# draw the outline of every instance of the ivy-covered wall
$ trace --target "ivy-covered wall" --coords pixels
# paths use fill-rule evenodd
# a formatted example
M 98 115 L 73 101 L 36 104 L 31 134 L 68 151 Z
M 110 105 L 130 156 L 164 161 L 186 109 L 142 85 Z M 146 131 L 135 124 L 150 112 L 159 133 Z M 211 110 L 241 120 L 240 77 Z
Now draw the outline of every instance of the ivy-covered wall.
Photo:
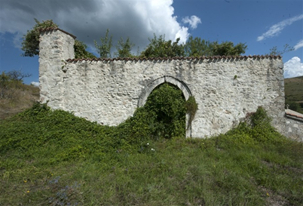
M 167 82 L 176 86 L 182 91 L 186 101 L 192 95 L 198 104 L 198 109 L 191 123 L 191 127 L 187 127 L 186 136 L 202 138 L 226 132 L 239 123 L 248 113 L 255 112 L 259 106 L 263 106 L 273 120 L 273 125 L 281 132 L 285 130 L 284 109 L 284 90 L 283 63 L 281 58 L 276 56 L 215 57 L 187 58 L 169 58 L 137 59 L 133 58 L 117 59 L 74 60 L 73 48 L 74 40 L 72 36 L 60 30 L 49 30 L 41 33 L 40 40 L 40 51 L 39 60 L 41 99 L 43 103 L 48 101 L 48 105 L 54 109 L 61 109 L 72 112 L 76 115 L 106 125 L 117 125 L 133 115 L 136 108 L 144 105 L 150 93 L 159 85 Z M 191 120 L 187 114 L 187 123 Z

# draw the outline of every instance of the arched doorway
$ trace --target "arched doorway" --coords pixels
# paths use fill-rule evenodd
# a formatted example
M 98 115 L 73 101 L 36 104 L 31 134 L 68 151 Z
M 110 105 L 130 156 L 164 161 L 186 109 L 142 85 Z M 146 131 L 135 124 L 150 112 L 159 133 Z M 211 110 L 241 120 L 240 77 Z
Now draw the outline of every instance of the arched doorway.
M 148 85 L 145 87 L 140 96 L 138 102 L 138 107 L 142 107 L 145 105 L 148 98 L 153 91 L 158 87 L 166 83 L 172 85 L 180 90 L 181 90 L 182 93 L 185 100 L 186 102 L 192 94 L 190 90 L 186 84 L 182 81 L 181 81 L 176 78 L 169 76 L 163 76 L 163 77 L 156 79 Z M 185 130 L 185 136 L 187 137 L 191 137 L 191 126 L 186 126 L 189 125 L 189 117 L 186 113 L 185 118 L 185 122 L 184 126 Z

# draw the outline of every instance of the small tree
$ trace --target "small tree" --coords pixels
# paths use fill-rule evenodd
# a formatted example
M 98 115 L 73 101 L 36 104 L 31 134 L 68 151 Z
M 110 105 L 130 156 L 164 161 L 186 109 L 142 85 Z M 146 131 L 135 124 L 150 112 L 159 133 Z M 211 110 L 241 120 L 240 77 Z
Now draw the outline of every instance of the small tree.
M 9 80 L 10 80 L 8 75 L 6 74 L 4 73 L 6 72 L 2 72 L 2 74 L 0 76 L 0 98 L 3 99 L 6 97 L 6 93 L 8 85 Z
M 7 72 L 7 76 L 10 77 L 8 78 L 14 81 L 18 81 L 23 82 L 23 79 L 27 77 L 29 77 L 32 75 L 28 73 L 22 73 L 20 69 L 19 71 L 17 70 L 12 70 L 14 71 Z
M 116 54 L 115 52 L 116 56 L 121 57 L 132 57 L 133 55 L 131 53 L 131 49 L 136 45 L 132 43 L 128 37 L 125 42 L 124 42 L 123 38 L 119 38 L 121 39 L 119 40 L 117 45 L 116 46 L 117 51 Z
M 287 44 L 285 44 L 283 50 L 281 51 L 282 50 L 278 50 L 277 46 L 272 47 L 270 50 L 269 56 L 270 55 L 282 55 L 287 52 L 293 51 L 295 49 Z
M 2 72 L 2 74 L 0 76 L 0 98 L 3 99 L 9 99 L 16 98 L 15 91 L 14 89 L 19 88 L 21 88 L 23 84 L 23 78 L 29 77 L 32 75 L 30 74 L 25 74 L 20 71 L 14 70 L 13 71 L 7 72 Z
M 220 44 L 219 44 L 216 42 L 214 42 L 213 45 L 213 55 L 224 56 L 238 56 L 245 53 L 246 49 L 247 49 L 247 45 L 240 43 L 234 46 L 233 42 L 224 42 Z
M 39 55 L 39 41 L 40 31 L 41 29 L 50 28 L 58 28 L 58 25 L 53 22 L 52 20 L 48 20 L 40 22 L 36 19 L 34 19 L 36 23 L 36 25 L 31 30 L 27 31 L 27 34 L 23 36 L 22 47 L 21 49 L 24 51 L 23 56 L 27 56 L 32 57 L 36 55 Z
M 180 38 L 177 38 L 176 41 L 172 42 L 171 40 L 165 41 L 165 37 L 161 35 L 160 35 L 158 39 L 157 37 L 154 33 L 154 37 L 153 39 L 149 39 L 150 43 L 147 47 L 141 54 L 140 56 L 143 57 L 169 57 L 184 56 L 184 46 L 179 44 Z
M 36 25 L 31 30 L 27 31 L 27 34 L 23 36 L 22 47 L 21 49 L 24 51 L 23 56 L 27 56 L 32 57 L 36 55 L 39 55 L 39 38 L 41 29 L 52 28 L 58 28 L 58 25 L 53 22 L 52 20 L 48 20 L 40 22 L 36 19 L 34 19 L 36 23 Z M 83 42 L 76 40 L 75 41 L 74 48 L 75 54 L 75 58 L 95 58 L 95 56 L 91 53 L 86 51 L 87 47 Z
M 194 37 L 190 36 L 186 43 L 184 47 L 186 57 L 187 56 L 195 57 L 198 56 L 212 56 L 213 54 L 213 43 L 209 42 L 211 41 L 202 40 L 198 37 L 192 38 Z
M 191 35 L 187 41 L 184 48 L 186 56 L 225 56 L 233 56 L 233 55 L 237 56 L 241 54 L 244 54 L 247 48 L 246 44 L 240 43 L 234 46 L 233 42 L 222 42 L 220 45 L 216 40 L 215 42 L 211 42 L 207 40 L 201 40 L 201 38 L 197 37 L 193 38 Z
M 96 58 L 96 56 L 95 55 L 91 53 L 86 50 L 87 49 L 87 45 L 80 41 L 76 40 L 75 39 L 74 49 L 75 53 L 75 57 L 76 59 L 85 58 Z
M 100 39 L 101 43 L 100 45 L 95 41 L 94 40 L 95 46 L 101 58 L 110 58 L 111 56 L 112 39 L 112 36 L 109 37 L 109 29 L 107 29 L 105 37 L 101 37 Z

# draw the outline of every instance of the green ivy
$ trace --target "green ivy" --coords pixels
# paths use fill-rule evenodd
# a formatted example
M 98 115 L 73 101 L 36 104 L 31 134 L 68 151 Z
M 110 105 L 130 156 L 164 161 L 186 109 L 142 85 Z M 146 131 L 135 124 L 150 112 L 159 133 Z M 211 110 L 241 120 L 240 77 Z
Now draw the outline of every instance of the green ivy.
M 173 137 L 185 137 L 186 119 L 186 112 L 185 99 L 181 90 L 170 84 L 166 83 L 159 86 L 150 94 L 144 107 L 138 108 L 133 116 L 119 126 L 119 136 L 126 138 L 130 142 L 135 143 L 143 142 L 149 139 L 156 139 L 165 138 L 169 139 Z
M 186 101 L 185 105 L 187 113 L 188 115 L 189 113 L 189 118 L 188 122 L 187 129 L 192 126 L 191 125 L 191 124 L 195 116 L 196 112 L 198 109 L 198 104 L 197 104 L 195 99 L 194 96 L 190 96 L 188 100 Z
M 153 136 L 157 138 L 163 137 L 166 138 L 170 138 L 180 136 L 185 137 L 185 128 L 186 114 L 185 99 L 181 90 L 171 84 L 165 83 L 156 88 L 150 95 L 147 100 L 145 107 L 149 114 L 154 115 L 153 119 L 155 120 L 154 124 L 155 126 Z

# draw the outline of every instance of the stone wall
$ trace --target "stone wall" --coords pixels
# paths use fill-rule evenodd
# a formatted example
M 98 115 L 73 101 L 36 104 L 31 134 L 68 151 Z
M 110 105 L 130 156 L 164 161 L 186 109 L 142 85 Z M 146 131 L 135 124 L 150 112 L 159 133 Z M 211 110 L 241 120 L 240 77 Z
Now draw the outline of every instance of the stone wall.
M 285 122 L 286 124 L 285 133 L 284 135 L 294 140 L 303 142 L 303 114 L 293 111 L 289 109 L 286 109 L 285 114 Z
M 74 47 L 73 49 L 74 42 L 74 38 L 70 35 L 66 34 L 60 30 L 51 30 L 49 31 L 45 30 L 40 37 L 39 52 L 39 71 L 40 93 L 40 100 L 43 102 L 49 101 L 49 106 L 55 109 L 63 109 L 62 101 L 64 98 L 62 95 L 64 94 L 63 77 L 64 72 L 63 69 L 64 64 L 64 60 L 74 58 Z
M 287 118 L 286 121 L 286 132 L 285 136 L 286 136 L 297 141 L 299 141 L 303 142 L 303 121 L 300 121 L 289 118 Z
M 112 126 L 117 125 L 133 115 L 138 106 L 143 106 L 148 96 L 155 88 L 166 81 L 177 86 L 183 91 L 185 99 L 192 95 L 196 98 L 199 108 L 192 123 L 192 127 L 187 132 L 186 136 L 197 137 L 201 138 L 226 132 L 238 124 L 248 113 L 257 111 L 258 106 L 263 106 L 273 119 L 273 124 L 281 133 L 285 130 L 284 107 L 284 89 L 283 64 L 280 57 L 259 56 L 239 57 L 179 58 L 131 59 L 74 60 L 73 48 L 74 38 L 60 30 L 43 31 L 40 37 L 40 85 L 42 102 L 47 102 L 50 107 L 56 109 L 61 109 L 72 112 L 76 115 L 106 125 Z

